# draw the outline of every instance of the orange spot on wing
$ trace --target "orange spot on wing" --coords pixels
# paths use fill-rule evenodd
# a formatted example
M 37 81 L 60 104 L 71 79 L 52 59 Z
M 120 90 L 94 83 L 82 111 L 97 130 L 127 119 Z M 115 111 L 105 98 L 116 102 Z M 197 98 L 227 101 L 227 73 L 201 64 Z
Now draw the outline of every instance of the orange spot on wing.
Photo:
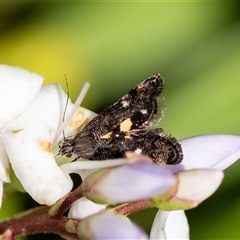
M 120 131 L 124 132 L 128 132 L 131 128 L 132 124 L 133 124 L 130 118 L 129 118 L 125 120 L 120 124 Z
M 109 139 L 111 137 L 112 133 L 113 132 L 110 132 L 100 137 L 102 139 Z

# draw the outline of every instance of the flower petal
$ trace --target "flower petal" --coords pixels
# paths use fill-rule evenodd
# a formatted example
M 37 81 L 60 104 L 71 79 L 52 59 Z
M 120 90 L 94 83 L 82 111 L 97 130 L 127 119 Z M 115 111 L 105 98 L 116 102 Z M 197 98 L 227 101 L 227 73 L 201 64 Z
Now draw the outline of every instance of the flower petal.
M 93 203 L 93 202 L 89 200 L 84 197 L 75 202 L 71 208 L 68 216 L 72 218 L 78 218 L 82 219 L 89 216 L 90 215 L 94 214 L 104 209 L 106 209 L 106 205 L 99 204 Z
M 56 131 L 62 120 L 64 101 L 66 104 L 66 97 L 58 84 L 52 84 L 43 87 L 37 96 L 31 104 L 20 117 L 6 125 L 5 129 L 1 134 L 4 143 L 13 168 L 16 175 L 25 189 L 35 200 L 41 204 L 51 205 L 52 204 L 71 190 L 72 186 L 72 181 L 68 174 L 63 173 L 56 163 L 52 151 L 52 142 Z
M 9 171 L 9 162 L 7 153 L 5 147 L 1 138 L 0 139 L 0 181 L 6 182 L 10 182 Z
M 3 183 L 4 182 L 0 181 L 0 208 L 1 208 L 3 196 Z
M 2 128 L 5 124 L 14 119 L 18 117 L 31 102 L 40 90 L 43 81 L 43 77 L 37 74 L 29 72 L 23 69 L 16 67 L 12 67 L 5 65 L 0 65 L 0 81 L 1 85 L 0 92 L 0 128 Z
M 91 216 L 81 221 L 78 226 L 78 235 L 80 239 L 92 239 L 90 240 L 101 239 L 142 239 L 140 240 L 148 239 L 146 233 L 136 225 L 129 222 L 127 218 L 125 217 L 104 212 L 105 213 L 99 213 Z
M 180 210 L 193 208 L 197 206 L 216 191 L 223 179 L 223 173 L 221 170 L 213 169 L 196 169 L 194 170 L 182 171 L 175 173 L 178 179 L 178 183 L 172 188 L 163 194 L 155 197 L 151 199 L 151 203 L 156 207 L 162 210 L 168 210 L 166 211 L 175 210 Z
M 200 136 L 184 139 L 180 141 L 183 151 L 184 158 L 182 162 L 178 165 L 174 165 L 168 166 L 174 171 L 178 171 L 199 168 L 211 168 L 224 170 L 240 158 L 240 137 L 231 135 L 221 135 L 215 134 L 217 135 L 206 135 Z
M 113 168 L 105 169 L 95 172 L 87 177 L 83 182 L 81 187 L 86 197 L 91 200 L 97 203 L 114 204 L 138 200 L 153 197 L 164 192 L 176 183 L 176 179 L 174 175 L 165 167 L 150 163 L 135 163 Z
M 0 82 L 1 86 L 0 91 L 0 130 L 10 121 L 17 118 L 26 108 L 31 102 L 34 97 L 36 96 L 40 89 L 43 81 L 43 77 L 34 73 L 29 72 L 23 69 L 16 67 L 12 67 L 5 65 L 0 65 Z M 8 157 L 4 146 L 0 138 L 0 180 L 6 182 L 10 182 L 9 175 Z
M 117 166 L 127 164 L 129 164 L 129 160 L 127 159 L 109 159 L 107 160 L 102 161 L 98 161 L 90 160 L 92 161 L 87 160 L 83 160 L 69 163 L 64 164 L 60 166 L 62 170 L 68 173 L 78 173 L 79 175 L 85 179 L 90 173 L 94 172 L 93 170 L 104 168 L 114 167 Z
M 184 211 L 180 210 L 176 211 L 172 211 L 168 212 L 159 210 L 156 215 L 153 223 L 150 235 L 150 239 L 189 239 L 189 227 L 187 219 L 185 214 Z
M 179 180 L 179 184 L 177 194 L 173 197 L 190 202 L 195 201 L 199 203 L 203 201 L 214 193 L 220 185 L 222 181 L 224 176 L 222 171 L 213 169 L 197 169 L 195 170 L 191 170 L 179 172 L 177 173 Z

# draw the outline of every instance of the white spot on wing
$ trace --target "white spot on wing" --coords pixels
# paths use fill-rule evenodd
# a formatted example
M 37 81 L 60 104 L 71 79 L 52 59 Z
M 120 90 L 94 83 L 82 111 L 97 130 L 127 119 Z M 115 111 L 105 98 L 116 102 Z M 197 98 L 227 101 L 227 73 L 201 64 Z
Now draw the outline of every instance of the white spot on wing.
M 140 112 L 143 114 L 147 114 L 148 110 L 147 112 L 147 109 L 140 109 Z
M 135 151 L 135 153 L 140 155 L 142 153 L 142 149 L 137 148 Z
M 125 108 L 129 106 L 129 105 L 128 101 L 122 101 L 122 105 L 124 109 Z

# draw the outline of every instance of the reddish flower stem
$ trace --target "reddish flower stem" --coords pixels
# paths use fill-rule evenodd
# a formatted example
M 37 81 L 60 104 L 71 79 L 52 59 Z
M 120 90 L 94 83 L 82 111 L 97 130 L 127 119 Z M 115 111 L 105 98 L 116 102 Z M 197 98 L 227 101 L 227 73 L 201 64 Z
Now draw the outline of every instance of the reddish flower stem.
M 59 235 L 68 239 L 75 240 L 79 239 L 77 234 L 66 232 L 65 225 L 69 219 L 63 217 L 59 218 L 55 218 L 51 217 L 48 213 L 50 207 L 39 207 L 35 209 L 27 212 L 17 217 L 0 222 L 0 232 L 3 233 L 7 230 L 11 230 L 13 238 L 11 239 L 16 239 L 16 237 L 25 235 L 43 233 L 54 233 Z
M 50 215 L 55 218 L 58 218 L 62 216 L 64 212 L 68 210 L 72 205 L 74 202 L 83 197 L 81 186 L 80 186 L 73 191 L 69 193 L 63 198 L 58 201 L 58 202 L 53 205 L 50 211 Z
M 6 233 L 3 239 L 8 240 L 14 240 L 20 236 L 33 234 L 46 233 L 50 233 L 57 234 L 67 239 L 74 240 L 79 240 L 77 233 L 73 233 L 75 228 L 81 220 L 71 219 L 61 215 L 68 209 L 69 209 L 74 202 L 83 196 L 82 192 L 80 187 L 75 190 L 67 195 L 52 206 L 50 207 L 46 206 L 33 209 L 29 210 L 24 213 L 10 219 L 5 220 L 0 223 L 0 234 L 2 234 L 8 230 L 8 237 Z M 112 209 L 116 214 L 127 215 L 137 212 L 144 209 L 152 207 L 152 206 L 149 200 L 142 200 L 120 205 Z M 73 231 L 69 232 L 66 229 L 66 223 L 71 220 L 72 221 Z
M 122 204 L 112 209 L 115 213 L 120 214 L 126 216 L 139 211 L 144 209 L 151 208 L 152 206 L 150 201 L 148 200 L 141 200 L 133 202 L 130 203 Z

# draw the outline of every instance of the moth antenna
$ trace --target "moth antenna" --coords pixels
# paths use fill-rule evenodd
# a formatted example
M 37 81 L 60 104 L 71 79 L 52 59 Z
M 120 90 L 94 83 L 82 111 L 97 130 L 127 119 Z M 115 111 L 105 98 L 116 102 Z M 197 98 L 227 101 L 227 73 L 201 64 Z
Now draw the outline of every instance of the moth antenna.
M 57 141 L 56 140 L 60 135 L 68 124 L 71 119 L 82 102 L 90 86 L 90 83 L 86 82 L 83 86 L 72 108 L 72 109 L 68 115 L 66 117 L 65 111 L 66 113 L 67 103 L 65 107 L 64 114 L 65 116 L 63 118 L 64 122 L 63 123 L 59 128 L 57 131 L 53 142 Z M 68 99 L 69 101 L 69 96 Z M 65 136 L 64 137 L 65 139 Z
M 64 75 L 65 81 L 67 93 L 67 99 L 63 115 L 63 120 L 62 118 L 64 124 L 66 112 L 68 103 L 69 101 L 69 96 L 70 98 L 69 94 L 70 95 L 69 91 L 69 87 L 67 77 L 65 73 Z M 63 130 L 62 134 L 63 132 L 63 139 L 65 139 L 65 134 Z

